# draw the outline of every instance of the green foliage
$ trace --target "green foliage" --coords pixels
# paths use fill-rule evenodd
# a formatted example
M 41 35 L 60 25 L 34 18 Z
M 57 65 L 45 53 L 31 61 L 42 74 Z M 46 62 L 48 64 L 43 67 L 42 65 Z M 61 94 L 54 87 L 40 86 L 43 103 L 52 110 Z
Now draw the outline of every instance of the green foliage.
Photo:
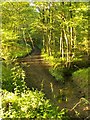
M 11 69 L 6 67 L 3 65 L 2 66 L 2 87 L 3 89 L 7 89 L 8 91 L 12 91 L 14 89 L 13 84 L 13 82 L 11 78 Z
M 5 118 L 42 118 L 58 118 L 62 120 L 69 120 L 66 114 L 67 112 L 65 109 L 60 112 L 58 108 L 54 108 L 41 92 L 37 91 L 32 91 L 28 90 L 25 84 L 24 77 L 25 79 L 25 73 L 21 67 L 17 64 L 15 60 L 19 57 L 25 56 L 30 52 L 32 48 L 37 47 L 40 49 L 43 49 L 43 54 L 46 61 L 48 61 L 51 66 L 50 73 L 58 80 L 64 82 L 66 76 L 71 75 L 72 71 L 79 70 L 73 73 L 73 80 L 80 84 L 80 87 L 86 90 L 88 77 L 87 79 L 87 75 L 90 68 L 84 69 L 79 69 L 79 68 L 88 67 L 89 65 L 86 60 L 82 58 L 88 55 L 89 55 L 88 50 L 88 42 L 89 44 L 88 37 L 88 3 L 83 3 L 61 2 L 54 3 L 56 2 L 36 2 L 32 5 L 31 3 L 27 2 L 3 2 L 2 5 L 2 51 L 1 55 L 4 60 L 2 67 L 2 90 L 2 103 L 3 107 L 2 110 L 3 112 L 2 117 Z M 70 66 L 67 64 L 70 63 Z
M 84 59 L 81 58 L 83 57 L 79 55 L 78 59 L 77 57 L 73 59 L 72 64 L 71 62 L 71 67 L 77 70 L 83 68 L 88 68 L 86 67 L 90 66 L 90 63 L 87 56 L 86 55 Z
M 27 45 L 19 43 L 18 42 L 17 40 L 13 40 L 13 39 L 12 37 L 10 41 L 9 39 L 11 38 L 9 36 L 7 40 L 7 42 L 5 38 L 3 38 L 2 43 L 2 53 L 1 54 L 3 59 L 7 60 L 5 61 L 12 59 L 10 60 L 17 58 L 17 57 L 21 57 L 27 55 L 30 51 L 31 53 L 31 46 L 29 45 L 25 46 Z M 10 33 L 9 34 L 10 36 Z
M 36 17 L 37 16 L 35 12 L 34 8 L 33 8 L 29 6 L 29 2 L 3 2 L 2 5 L 2 27 L 3 25 L 2 30 L 2 57 L 5 59 L 9 59 L 6 57 L 13 58 L 20 57 L 27 54 L 29 52 L 31 52 L 31 46 L 29 45 L 31 43 L 31 35 L 30 31 L 31 29 L 31 25 L 34 19 L 34 17 Z M 26 43 L 30 43 L 28 44 Z
M 86 93 L 88 93 L 88 80 L 90 79 L 88 75 L 90 71 L 90 67 L 87 68 L 81 69 L 80 69 L 74 72 L 72 76 L 72 78 L 79 87 L 83 89 L 82 90 Z
M 72 75 L 73 71 L 73 69 L 65 67 L 61 67 L 59 66 L 55 68 L 51 67 L 53 68 L 49 68 L 51 69 L 49 70 L 51 75 L 54 76 L 57 81 L 66 82 L 64 81 L 68 80 L 68 77 L 69 79 Z
M 58 81 L 64 82 L 66 77 L 67 77 L 67 78 L 71 76 L 73 71 L 74 71 L 73 68 L 70 68 L 66 67 L 65 62 L 66 64 L 66 59 L 62 58 L 64 59 L 60 59 L 59 57 L 59 59 L 53 56 L 48 56 L 48 54 L 44 54 L 42 50 L 42 54 L 44 55 L 42 55 L 45 61 L 48 61 L 51 66 L 49 69 L 50 74 L 54 77 L 56 77 L 54 78 Z
M 46 99 L 44 95 L 41 91 L 34 90 L 32 91 L 28 89 L 27 88 L 24 81 L 25 75 L 25 74 L 21 67 L 17 64 L 11 68 L 10 67 L 10 66 L 7 67 L 3 65 L 3 69 L 2 83 L 3 81 L 2 88 L 4 90 L 1 90 L 2 96 L 2 106 L 1 113 L 2 113 L 0 117 L 3 118 L 35 118 L 58 118 L 62 120 L 67 119 L 67 120 L 69 119 L 67 115 L 67 110 L 58 111 L 60 110 L 56 107 L 54 107 L 50 104 L 49 100 Z M 8 92 L 9 91 L 11 92 Z
M 54 107 L 50 104 L 49 100 L 48 100 L 44 98 L 44 94 L 43 93 L 36 90 L 37 91 L 32 91 L 28 90 L 21 94 L 21 96 L 19 96 L 13 93 L 9 92 L 5 90 L 1 90 L 2 94 L 2 111 L 3 111 L 0 117 L 3 118 L 14 118 L 12 119 L 17 118 L 33 118 L 33 119 L 37 118 L 41 119 L 39 118 L 59 118 L 61 120 L 65 120 L 65 119 L 69 120 L 68 116 L 67 115 L 67 110 L 63 109 L 62 111 L 59 111 L 59 109 L 55 107 Z
M 17 92 L 18 94 L 23 91 L 25 90 L 25 81 L 24 83 L 25 74 L 21 67 L 17 64 L 15 65 L 12 66 L 14 67 L 6 66 L 2 65 L 2 81 L 3 85 L 2 83 L 2 89 L 5 89 L 12 92 L 13 90 L 13 92 Z
M 55 64 L 54 60 L 55 61 L 54 57 L 53 56 L 49 56 L 49 55 L 42 52 L 42 56 L 46 62 L 47 60 L 49 64 L 53 66 Z
M 63 2 L 59 3 L 41 3 L 37 6 L 39 6 L 40 16 L 41 18 L 39 24 L 38 24 L 43 32 L 42 36 L 43 36 L 43 50 L 45 54 L 48 54 L 49 58 L 50 64 L 53 65 L 57 64 L 56 59 L 59 61 L 61 59 L 63 60 L 64 58 L 64 63 L 63 67 L 66 64 L 67 67 L 69 68 L 75 58 L 79 59 L 80 56 L 82 56 L 81 60 L 83 61 L 83 57 L 88 54 L 88 33 L 88 3 L 79 3 L 65 2 L 61 3 Z M 68 64 L 69 62 L 70 64 L 70 65 Z M 61 60 L 60 63 L 62 62 Z M 42 27 L 41 25 L 42 23 Z
M 62 68 L 54 68 L 56 69 L 52 68 L 49 70 L 52 76 L 54 76 L 57 81 L 59 80 L 60 81 L 64 81 L 64 79 L 63 75 L 64 77 L 63 73 Z

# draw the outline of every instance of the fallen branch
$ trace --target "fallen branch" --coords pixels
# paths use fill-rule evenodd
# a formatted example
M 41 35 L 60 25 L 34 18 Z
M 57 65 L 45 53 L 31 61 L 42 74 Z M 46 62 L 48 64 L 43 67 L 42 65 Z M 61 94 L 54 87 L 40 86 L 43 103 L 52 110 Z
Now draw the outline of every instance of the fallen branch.
M 87 102 L 89 101 L 84 98 L 80 98 L 79 102 L 75 104 L 73 108 L 69 110 L 71 111 L 75 110 L 76 107 L 83 102 L 87 104 L 90 104 L 89 102 Z

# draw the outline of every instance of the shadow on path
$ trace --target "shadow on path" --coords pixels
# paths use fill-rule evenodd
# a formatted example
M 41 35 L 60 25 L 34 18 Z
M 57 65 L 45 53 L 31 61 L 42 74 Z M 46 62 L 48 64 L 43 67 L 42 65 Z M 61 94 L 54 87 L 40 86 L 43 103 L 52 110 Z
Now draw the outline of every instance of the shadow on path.
M 65 108 L 71 109 L 75 104 L 76 103 L 79 101 L 80 97 L 81 97 L 79 92 L 79 88 L 77 88 L 77 86 L 70 81 L 65 83 L 65 84 L 60 83 L 60 81 L 58 82 L 51 76 L 48 70 L 50 66 L 49 64 L 44 61 L 40 54 L 40 51 L 38 50 L 34 50 L 34 52 L 30 55 L 26 57 L 21 59 L 21 63 L 23 67 L 24 71 L 25 69 L 26 76 L 25 80 L 27 84 L 28 87 L 30 88 L 34 88 L 40 90 L 42 90 L 45 94 L 46 97 L 51 100 L 51 102 L 60 107 L 60 109 Z

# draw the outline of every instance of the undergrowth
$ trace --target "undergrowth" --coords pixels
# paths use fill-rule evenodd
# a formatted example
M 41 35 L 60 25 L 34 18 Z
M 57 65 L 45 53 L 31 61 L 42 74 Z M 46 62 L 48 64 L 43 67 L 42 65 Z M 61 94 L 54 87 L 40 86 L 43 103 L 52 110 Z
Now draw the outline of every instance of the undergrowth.
M 2 99 L 2 106 L 0 112 L 0 118 L 5 119 L 16 119 L 16 118 L 20 119 L 24 118 L 25 119 L 41 119 L 45 118 L 47 119 L 52 118 L 57 119 L 57 118 L 61 120 L 69 120 L 69 118 L 67 114 L 68 112 L 68 110 L 66 109 L 59 110 L 59 108 L 52 105 L 48 99 L 46 99 L 45 95 L 41 91 L 35 90 L 31 90 L 28 88 L 27 87 L 25 81 L 24 82 L 25 77 L 25 73 L 23 69 L 21 68 L 19 64 L 14 61 L 15 62 L 11 62 L 10 58 L 9 60 L 8 58 L 8 62 L 3 61 L 2 70 L 3 71 L 2 78 L 2 88 L 0 90 L 1 95 Z

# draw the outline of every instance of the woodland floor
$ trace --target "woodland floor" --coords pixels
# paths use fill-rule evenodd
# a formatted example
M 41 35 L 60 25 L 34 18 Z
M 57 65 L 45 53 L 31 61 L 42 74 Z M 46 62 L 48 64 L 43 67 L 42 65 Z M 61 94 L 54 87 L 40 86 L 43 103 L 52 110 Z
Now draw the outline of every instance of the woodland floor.
M 65 108 L 71 109 L 78 101 L 79 103 L 79 101 L 82 96 L 80 92 L 80 88 L 73 82 L 71 81 L 73 80 L 65 80 L 66 82 L 64 84 L 59 81 L 56 81 L 54 77 L 50 75 L 49 70 L 50 65 L 42 59 L 44 58 L 42 56 L 41 58 L 40 52 L 39 50 L 35 50 L 32 54 L 20 59 L 21 63 L 22 66 L 25 71 L 26 75 L 25 81 L 26 81 L 28 87 L 32 89 L 32 88 L 40 90 L 42 89 L 42 90 L 45 94 L 46 98 L 50 99 L 51 102 L 55 105 L 60 107 L 60 109 Z M 62 91 L 62 93 L 67 100 L 64 100 L 64 97 L 62 101 L 61 102 L 60 98 L 61 100 L 60 91 Z M 80 106 L 76 109 L 82 111 L 82 115 L 84 111 L 83 111 L 81 107 Z

